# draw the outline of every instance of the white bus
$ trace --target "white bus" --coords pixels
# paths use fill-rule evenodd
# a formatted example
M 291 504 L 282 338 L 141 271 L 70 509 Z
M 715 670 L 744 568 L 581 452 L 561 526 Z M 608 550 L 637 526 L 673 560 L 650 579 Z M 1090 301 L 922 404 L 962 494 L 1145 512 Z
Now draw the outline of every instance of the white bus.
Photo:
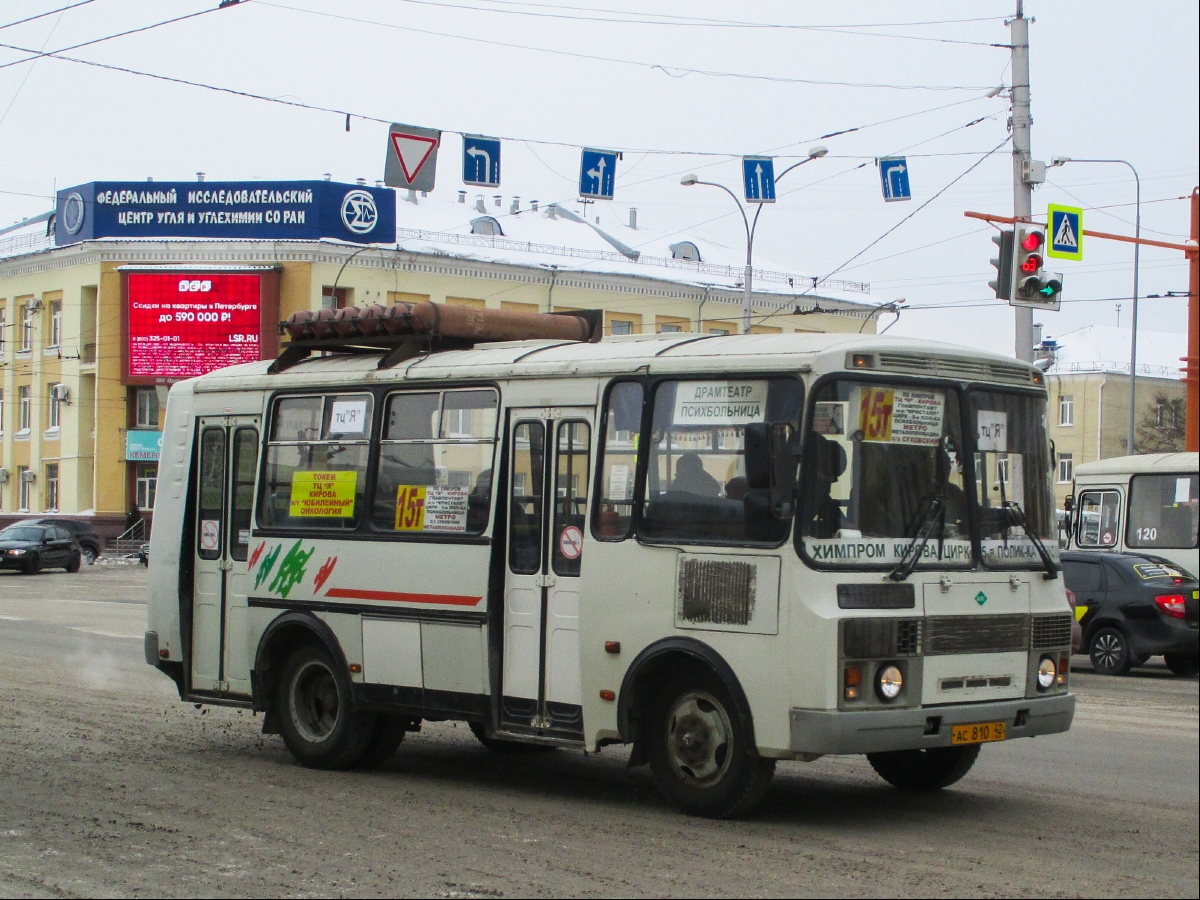
M 1193 576 L 1200 575 L 1200 544 L 1198 537 L 1200 514 L 1200 453 L 1177 452 L 1116 457 L 1079 465 L 1075 468 L 1071 539 L 1076 549 L 1143 553 L 1166 558 Z
M 183 700 L 256 709 L 302 765 L 339 769 L 378 764 L 425 720 L 464 720 L 492 750 L 537 745 L 595 752 L 612 743 L 632 744 L 630 765 L 647 763 L 667 800 L 688 813 L 722 818 L 748 811 L 766 790 L 777 760 L 813 760 L 825 754 L 864 754 L 884 780 L 911 789 L 941 789 L 967 774 L 984 743 L 1067 731 L 1075 708 L 1067 685 L 1072 622 L 1057 564 L 1043 375 L 1027 364 L 962 348 L 897 338 L 831 334 L 716 336 L 674 333 L 602 341 L 522 340 L 419 353 L 369 349 L 240 365 L 173 386 L 167 408 L 151 554 L 146 660 L 173 678 Z

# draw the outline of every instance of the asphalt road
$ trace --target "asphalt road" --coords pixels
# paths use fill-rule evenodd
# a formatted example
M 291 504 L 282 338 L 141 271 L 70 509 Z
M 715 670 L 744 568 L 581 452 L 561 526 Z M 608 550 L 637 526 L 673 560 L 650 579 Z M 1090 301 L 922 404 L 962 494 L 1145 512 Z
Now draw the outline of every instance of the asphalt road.
M 380 771 L 356 773 L 317 773 L 294 764 L 278 737 L 259 734 L 260 722 L 248 713 L 181 704 L 168 680 L 142 661 L 144 571 L 136 566 L 99 564 L 78 574 L 0 575 L 0 897 L 115 896 L 539 896 L 543 895 L 988 896 L 1198 896 L 1198 679 L 1179 679 L 1154 664 L 1120 680 L 1093 675 L 1085 662 L 1072 676 L 1080 707 L 1070 733 L 986 747 L 970 776 L 937 795 L 911 796 L 887 787 L 860 757 L 782 764 L 763 807 L 746 821 L 718 822 L 681 817 L 660 799 L 645 768 L 626 769 L 626 752 L 611 747 L 595 757 L 566 751 L 507 757 L 482 749 L 463 725 L 425 724 Z

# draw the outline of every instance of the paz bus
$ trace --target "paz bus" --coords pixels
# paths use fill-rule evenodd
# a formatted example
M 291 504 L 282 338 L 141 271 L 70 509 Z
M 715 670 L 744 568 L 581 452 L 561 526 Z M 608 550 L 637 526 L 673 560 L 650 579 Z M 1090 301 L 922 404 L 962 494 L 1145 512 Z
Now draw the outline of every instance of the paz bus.
M 1198 538 L 1200 517 L 1200 454 L 1193 452 L 1175 452 L 1109 458 L 1079 465 L 1074 469 L 1073 527 L 1068 530 L 1075 549 L 1143 553 L 1165 558 L 1194 576 L 1200 574 L 1200 542 Z
M 850 334 L 705 335 L 673 333 L 595 340 L 596 316 L 471 310 L 426 303 L 413 307 L 296 314 L 285 324 L 292 339 L 277 361 L 238 365 L 172 386 L 167 404 L 150 564 L 146 661 L 173 678 L 184 701 L 254 709 L 302 765 L 330 770 L 378 765 L 426 720 L 463 720 L 490 749 L 631 747 L 630 765 L 647 764 L 667 801 L 689 814 L 723 818 L 747 812 L 764 795 L 778 760 L 810 761 L 827 754 L 863 754 L 882 778 L 903 789 L 938 790 L 965 776 L 986 743 L 1065 732 L 1075 709 L 1067 684 L 1072 622 L 1056 560 L 1044 375 L 1023 362 L 945 344 Z

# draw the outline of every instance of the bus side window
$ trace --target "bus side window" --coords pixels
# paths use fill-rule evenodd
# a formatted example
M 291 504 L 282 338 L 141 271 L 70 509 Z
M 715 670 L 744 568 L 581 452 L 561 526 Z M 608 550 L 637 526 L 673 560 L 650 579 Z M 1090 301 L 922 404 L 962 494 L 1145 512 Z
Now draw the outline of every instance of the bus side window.
M 599 488 L 599 501 L 596 505 L 593 526 L 594 533 L 600 540 L 623 540 L 629 536 L 633 520 L 634 488 L 644 394 L 642 385 L 637 382 L 619 382 L 610 389 L 605 409 L 600 455 L 601 474 Z
M 526 422 L 518 425 L 514 430 L 509 529 L 509 563 L 511 571 L 516 574 L 537 574 L 541 569 L 541 526 L 543 505 L 542 500 L 545 444 L 544 425 L 540 422 Z
M 1080 494 L 1077 513 L 1076 542 L 1079 547 L 1115 547 L 1119 530 L 1120 496 L 1117 491 L 1085 491 Z
M 584 422 L 567 421 L 559 424 L 557 428 L 554 521 L 552 532 L 552 560 L 554 572 L 561 575 L 579 575 L 581 566 L 582 532 L 587 510 L 589 481 L 590 426 Z
M 226 443 L 224 428 L 204 428 L 200 443 L 199 501 L 198 555 L 201 559 L 213 560 L 221 557 L 221 533 L 224 522 L 225 483 L 226 469 L 225 449 Z

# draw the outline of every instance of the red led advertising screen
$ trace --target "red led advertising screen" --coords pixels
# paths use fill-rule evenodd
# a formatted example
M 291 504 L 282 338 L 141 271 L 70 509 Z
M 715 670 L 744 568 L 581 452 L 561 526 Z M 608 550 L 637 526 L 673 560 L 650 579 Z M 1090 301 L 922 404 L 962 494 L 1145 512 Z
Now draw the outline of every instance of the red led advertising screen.
M 127 334 L 125 374 L 127 383 L 175 381 L 198 376 L 223 367 L 264 358 L 260 344 L 263 327 L 263 278 L 270 273 L 184 272 L 141 272 L 127 272 Z

